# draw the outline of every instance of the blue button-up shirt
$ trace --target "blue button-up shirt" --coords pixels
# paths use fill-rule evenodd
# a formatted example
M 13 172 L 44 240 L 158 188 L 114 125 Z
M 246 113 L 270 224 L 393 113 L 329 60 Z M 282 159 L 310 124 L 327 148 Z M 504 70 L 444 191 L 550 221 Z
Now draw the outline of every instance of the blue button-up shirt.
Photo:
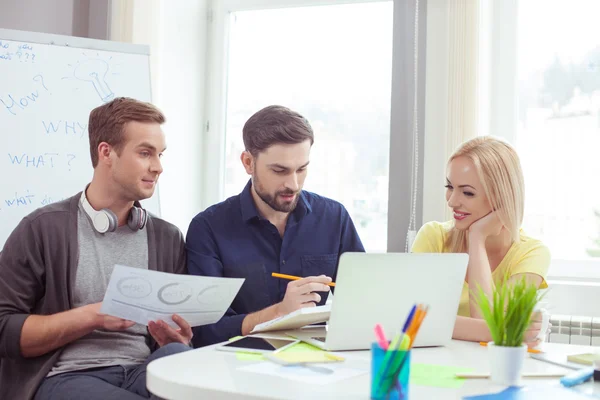
M 290 215 L 282 238 L 274 225 L 259 215 L 251 194 L 251 180 L 240 194 L 232 197 L 203 211 L 192 220 L 187 233 L 186 243 L 189 274 L 209 276 L 245 278 L 245 282 L 224 317 L 217 323 L 195 328 L 193 342 L 196 347 L 224 341 L 241 334 L 242 321 L 247 314 L 258 311 L 282 301 L 289 281 L 272 277 L 271 273 L 275 272 L 304 277 L 324 274 L 335 279 L 339 256 L 345 252 L 363 252 L 364 248 L 348 213 L 341 203 L 303 190 L 296 208 Z M 325 304 L 327 293 L 321 293 L 322 299 L 320 304 Z

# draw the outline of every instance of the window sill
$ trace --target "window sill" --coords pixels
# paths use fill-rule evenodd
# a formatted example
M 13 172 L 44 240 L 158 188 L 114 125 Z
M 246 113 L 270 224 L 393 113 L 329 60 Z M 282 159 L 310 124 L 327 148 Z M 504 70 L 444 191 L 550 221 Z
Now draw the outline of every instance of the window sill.
M 549 288 L 545 290 L 545 296 L 542 301 L 542 307 L 546 308 L 551 315 L 564 315 L 577 316 L 600 317 L 600 309 L 597 304 L 600 304 L 600 281 L 594 281 L 589 279 L 581 280 L 547 279 Z
M 600 283 L 600 259 L 572 260 L 566 260 L 552 260 L 550 268 L 548 273 L 547 280 L 557 281 L 576 282 L 586 283 L 595 282 Z

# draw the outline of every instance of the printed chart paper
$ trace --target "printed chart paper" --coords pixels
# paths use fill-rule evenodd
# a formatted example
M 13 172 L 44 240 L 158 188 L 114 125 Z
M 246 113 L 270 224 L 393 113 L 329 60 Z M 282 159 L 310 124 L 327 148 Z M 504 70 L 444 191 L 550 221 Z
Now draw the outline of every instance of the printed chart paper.
M 176 313 L 186 320 L 192 326 L 197 326 L 215 323 L 220 320 L 233 301 L 245 279 L 231 278 L 222 278 L 174 274 L 124 266 L 120 265 L 115 265 L 100 311 L 105 314 L 133 321 L 146 326 L 149 321 L 162 320 L 177 329 L 177 325 L 172 321 L 171 316 Z

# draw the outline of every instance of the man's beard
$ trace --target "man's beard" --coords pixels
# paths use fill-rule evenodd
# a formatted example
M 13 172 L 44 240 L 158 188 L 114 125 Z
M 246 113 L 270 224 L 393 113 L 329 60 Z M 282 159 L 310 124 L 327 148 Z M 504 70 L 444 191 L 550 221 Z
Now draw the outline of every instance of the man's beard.
M 299 199 L 299 195 L 291 190 L 286 190 L 277 192 L 273 195 L 270 194 L 263 190 L 262 186 L 256 174 L 253 174 L 253 183 L 255 191 L 262 200 L 274 210 L 280 212 L 288 213 L 293 211 L 296 207 Z M 297 194 L 292 202 L 278 203 L 277 200 L 280 195 L 293 195 Z

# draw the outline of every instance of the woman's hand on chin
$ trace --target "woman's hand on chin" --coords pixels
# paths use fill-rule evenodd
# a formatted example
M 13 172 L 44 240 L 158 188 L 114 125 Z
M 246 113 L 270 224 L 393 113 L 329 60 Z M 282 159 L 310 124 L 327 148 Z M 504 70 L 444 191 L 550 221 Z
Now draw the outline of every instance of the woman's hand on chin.
M 490 236 L 495 236 L 499 235 L 503 227 L 501 222 L 496 211 L 493 211 L 471 224 L 468 230 L 469 239 L 473 238 L 477 238 L 483 240 Z

